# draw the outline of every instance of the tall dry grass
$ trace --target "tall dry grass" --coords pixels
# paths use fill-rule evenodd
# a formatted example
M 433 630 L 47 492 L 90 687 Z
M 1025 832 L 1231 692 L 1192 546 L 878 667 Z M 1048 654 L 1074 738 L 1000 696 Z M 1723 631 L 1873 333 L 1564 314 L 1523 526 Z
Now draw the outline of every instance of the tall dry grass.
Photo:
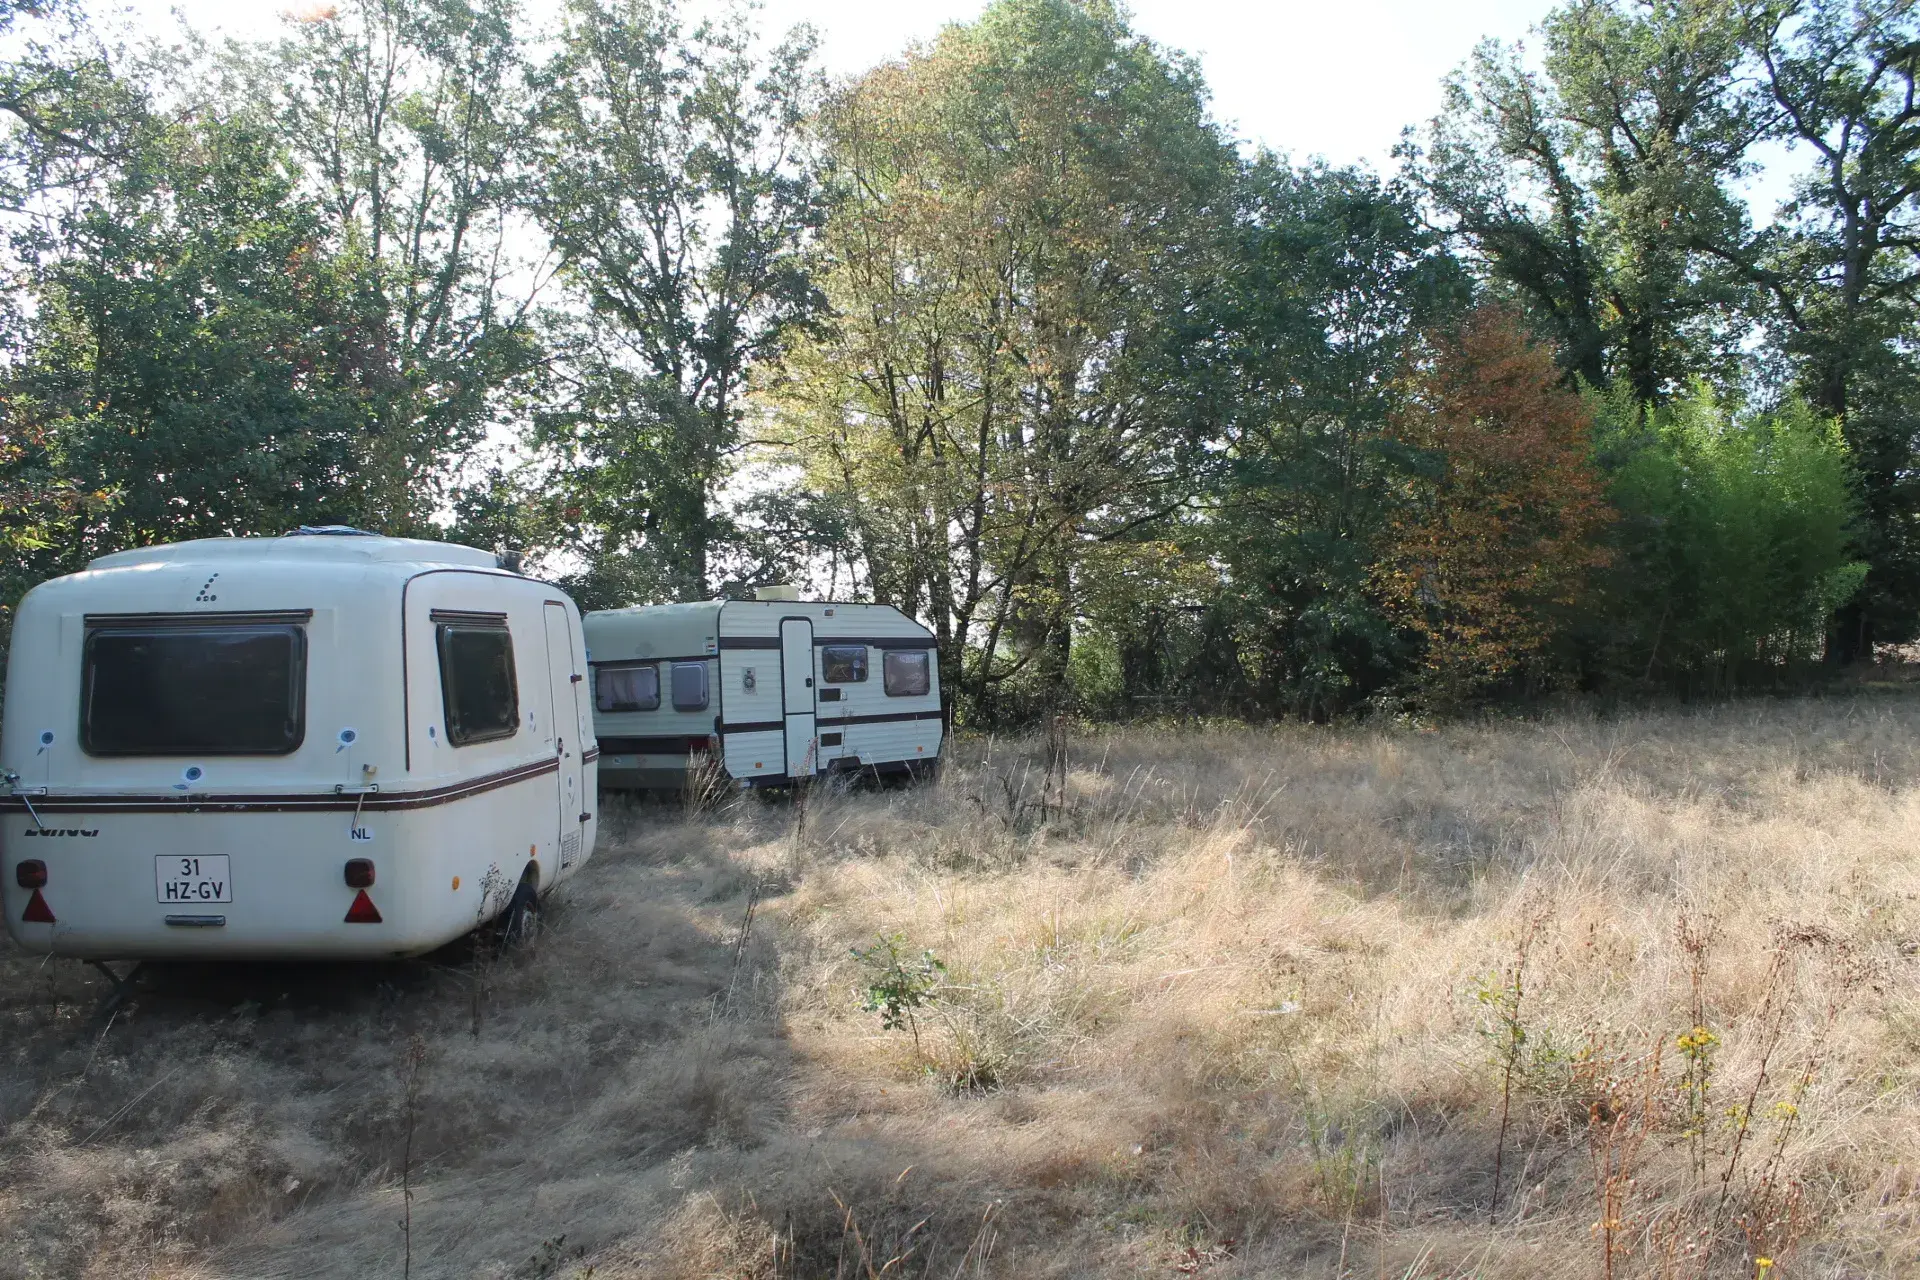
M 1901 695 L 1445 729 L 1119 732 L 1072 739 L 1062 789 L 1039 742 L 967 742 L 938 783 L 899 790 L 623 810 L 588 871 L 563 892 L 536 953 L 492 972 L 476 1036 L 466 965 L 156 974 L 132 1008 L 101 1032 L 83 970 L 7 954 L 0 972 L 0 1275 L 400 1275 L 405 1172 L 416 1276 L 775 1277 L 848 1276 L 1896 1276 L 1920 1274 L 1920 861 L 1920 704 Z M 859 1006 L 874 972 L 853 954 L 884 934 L 945 964 L 910 1036 Z M 424 1042 L 405 1170 L 408 1044 Z

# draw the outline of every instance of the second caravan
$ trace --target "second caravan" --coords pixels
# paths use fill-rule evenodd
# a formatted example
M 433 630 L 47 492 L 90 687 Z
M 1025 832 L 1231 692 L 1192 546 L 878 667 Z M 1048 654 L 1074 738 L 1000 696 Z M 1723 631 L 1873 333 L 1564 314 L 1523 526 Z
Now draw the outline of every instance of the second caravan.
M 936 645 L 932 632 L 891 606 L 763 598 L 638 607 L 588 613 L 583 622 L 593 685 L 594 729 L 602 749 L 600 781 L 608 787 L 667 788 L 682 786 L 690 767 L 711 760 L 741 785 L 772 785 L 848 769 L 890 773 L 925 770 L 937 760 L 944 740 Z

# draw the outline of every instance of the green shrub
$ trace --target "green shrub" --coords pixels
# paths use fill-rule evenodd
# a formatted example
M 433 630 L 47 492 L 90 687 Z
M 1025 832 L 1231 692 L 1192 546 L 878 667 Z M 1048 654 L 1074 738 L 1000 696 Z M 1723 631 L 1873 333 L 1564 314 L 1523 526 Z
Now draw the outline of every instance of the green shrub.
M 1846 450 L 1837 425 L 1796 400 L 1766 412 L 1740 412 L 1703 389 L 1690 399 L 1642 415 L 1618 396 L 1601 400 L 1602 458 L 1612 473 L 1610 496 L 1619 513 L 1614 557 L 1596 601 L 1594 629 L 1605 673 L 1614 681 L 1662 685 L 1690 692 L 1719 692 L 1773 681 L 1820 655 L 1829 616 L 1859 589 L 1866 567 L 1852 557 L 1853 493 Z

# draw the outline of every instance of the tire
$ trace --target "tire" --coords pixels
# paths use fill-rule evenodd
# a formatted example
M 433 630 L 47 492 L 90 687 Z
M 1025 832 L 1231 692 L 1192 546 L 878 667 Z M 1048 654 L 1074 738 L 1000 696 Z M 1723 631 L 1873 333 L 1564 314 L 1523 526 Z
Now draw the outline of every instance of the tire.
M 537 934 L 540 905 L 534 881 L 529 878 L 521 880 L 507 906 L 499 918 L 498 949 L 503 954 L 524 949 L 530 946 Z

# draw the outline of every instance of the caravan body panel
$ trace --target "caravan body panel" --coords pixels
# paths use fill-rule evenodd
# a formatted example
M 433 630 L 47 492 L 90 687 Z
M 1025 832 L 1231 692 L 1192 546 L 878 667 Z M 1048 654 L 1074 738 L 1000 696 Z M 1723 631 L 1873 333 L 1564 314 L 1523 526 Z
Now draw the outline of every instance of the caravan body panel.
M 121 554 L 30 591 L 16 615 L 0 761 L 11 781 L 0 789 L 0 896 L 10 933 L 27 949 L 92 959 L 374 957 L 429 951 L 497 913 L 528 868 L 542 891 L 576 870 L 591 849 L 595 821 L 577 796 L 591 793 L 594 754 L 588 718 L 554 694 L 586 671 L 577 612 L 554 588 L 493 567 L 492 556 L 466 548 L 362 536 L 222 540 Z M 449 742 L 439 617 L 454 620 L 481 645 L 449 649 L 457 662 L 492 653 L 500 682 L 519 705 L 481 741 Z M 360 890 L 347 884 L 346 864 L 370 860 L 376 922 L 348 922 Z M 249 644 L 292 664 L 261 683 L 247 667 Z M 24 859 L 46 866 L 39 913 L 16 871 Z M 562 613 L 574 651 L 549 653 L 549 608 Z M 141 737 L 147 724 L 177 720 L 187 742 Z M 206 690 L 192 685 L 204 657 Z

